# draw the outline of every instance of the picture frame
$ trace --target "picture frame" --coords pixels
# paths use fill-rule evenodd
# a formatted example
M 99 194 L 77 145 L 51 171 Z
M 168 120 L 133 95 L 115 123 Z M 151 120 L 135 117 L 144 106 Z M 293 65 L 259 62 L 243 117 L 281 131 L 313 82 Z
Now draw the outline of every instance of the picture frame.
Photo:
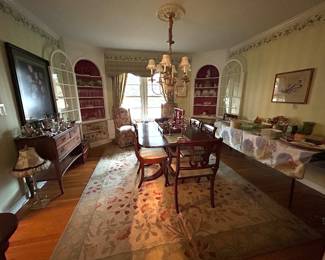
M 271 102 L 276 103 L 280 103 L 303 104 L 307 104 L 309 94 L 311 86 L 313 74 L 314 74 L 314 68 L 305 69 L 287 72 L 281 73 L 276 74 L 275 77 Z
M 186 97 L 187 95 L 187 86 L 183 84 L 176 84 L 176 95 L 179 97 Z
M 187 95 L 187 86 L 188 88 L 187 84 L 186 84 L 179 79 L 177 79 L 176 86 L 175 85 L 176 90 L 175 93 L 176 91 L 176 96 L 181 97 L 186 97 Z
M 40 120 L 44 119 L 44 115 L 51 115 L 56 114 L 56 109 L 50 77 L 49 70 L 49 62 L 42 58 L 18 47 L 6 42 L 5 47 L 8 59 L 8 62 L 16 99 L 17 107 L 21 124 L 24 125 L 27 121 Z

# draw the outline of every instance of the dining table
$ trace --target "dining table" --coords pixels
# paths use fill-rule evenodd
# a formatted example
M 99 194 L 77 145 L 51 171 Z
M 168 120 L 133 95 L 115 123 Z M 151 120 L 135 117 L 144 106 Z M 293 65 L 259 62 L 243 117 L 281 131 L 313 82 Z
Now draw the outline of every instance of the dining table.
M 184 128 L 184 133 L 178 133 L 164 134 L 156 122 L 145 122 L 141 123 L 137 123 L 139 146 L 146 148 L 164 148 L 177 145 L 177 141 L 181 138 L 185 139 L 189 141 L 199 141 L 212 140 L 215 138 L 205 132 L 203 132 L 200 128 L 189 125 Z
M 162 148 L 166 149 L 169 147 L 176 147 L 178 141 L 182 140 L 191 141 L 206 141 L 215 139 L 212 136 L 205 132 L 203 132 L 200 128 L 189 125 L 185 127 L 183 133 L 178 133 L 164 134 L 159 125 L 155 122 L 143 122 L 137 123 L 138 135 L 138 142 L 141 147 L 146 148 Z M 163 175 L 163 171 L 159 168 L 159 170 L 153 174 L 149 176 L 145 176 L 144 181 L 150 181 L 158 178 Z M 166 186 L 169 186 L 167 175 L 166 177 Z

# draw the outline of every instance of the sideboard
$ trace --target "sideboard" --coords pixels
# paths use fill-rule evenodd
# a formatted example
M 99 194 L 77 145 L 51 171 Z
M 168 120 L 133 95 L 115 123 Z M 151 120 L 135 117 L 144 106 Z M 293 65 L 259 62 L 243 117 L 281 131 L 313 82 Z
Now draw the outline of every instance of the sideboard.
M 48 160 L 52 162 L 53 167 L 46 171 L 40 173 L 36 175 L 36 181 L 40 181 L 57 180 L 59 184 L 62 195 L 64 193 L 62 181 L 62 177 L 69 168 L 76 160 L 80 158 L 82 160 L 83 151 L 81 143 L 81 137 L 80 128 L 78 124 L 54 136 L 24 137 L 19 137 L 15 139 L 17 149 L 21 149 L 26 146 L 30 147 L 34 147 L 39 155 L 43 158 Z M 27 178 L 27 184 L 30 190 L 31 195 L 33 198 L 34 193 L 31 180 Z

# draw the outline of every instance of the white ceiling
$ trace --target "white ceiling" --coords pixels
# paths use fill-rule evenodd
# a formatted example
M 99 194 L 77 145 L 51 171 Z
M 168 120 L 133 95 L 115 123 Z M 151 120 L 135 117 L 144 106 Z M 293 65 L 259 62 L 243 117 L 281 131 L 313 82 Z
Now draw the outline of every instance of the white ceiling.
M 15 0 L 60 35 L 100 47 L 123 49 L 152 50 L 167 50 L 167 24 L 159 20 L 156 16 L 157 11 L 161 5 L 167 2 L 162 0 L 30 0 Z M 231 47 L 300 13 L 318 4 L 324 0 L 176 0 L 175 2 L 180 4 L 187 10 L 185 15 L 181 20 L 174 22 L 174 37 L 175 43 L 173 50 L 181 52 L 194 52 L 227 48 Z

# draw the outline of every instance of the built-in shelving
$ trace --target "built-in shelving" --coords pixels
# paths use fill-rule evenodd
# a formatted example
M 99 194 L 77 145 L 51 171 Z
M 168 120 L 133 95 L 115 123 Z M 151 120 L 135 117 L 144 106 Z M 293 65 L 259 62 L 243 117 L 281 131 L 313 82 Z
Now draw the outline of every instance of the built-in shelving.
M 216 116 L 216 110 L 218 95 L 219 75 L 219 71 L 215 66 L 211 65 L 205 65 L 199 69 L 196 75 L 195 82 L 194 91 L 193 112 L 193 116 L 214 117 Z
M 89 141 L 91 146 L 96 146 L 93 144 L 100 143 L 104 143 L 109 139 L 108 128 L 105 111 L 105 100 L 103 88 L 103 83 L 101 75 L 99 70 L 96 65 L 92 62 L 88 60 L 79 60 L 75 66 L 75 70 L 77 82 L 79 99 L 80 109 L 82 121 L 82 131 L 85 138 Z

